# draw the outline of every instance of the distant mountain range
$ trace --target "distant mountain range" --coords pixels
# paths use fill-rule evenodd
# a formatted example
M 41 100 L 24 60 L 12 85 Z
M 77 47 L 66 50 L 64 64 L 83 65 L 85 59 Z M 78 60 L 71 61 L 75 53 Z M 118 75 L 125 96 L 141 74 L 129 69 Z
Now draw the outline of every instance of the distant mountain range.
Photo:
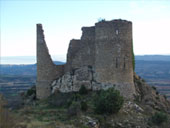
M 5 57 L 0 57 L 0 64 L 18 64 L 16 65 L 21 64 L 35 64 L 36 62 L 36 56 L 3 56 Z M 66 61 L 65 57 L 66 59 L 65 55 L 57 55 L 55 56 L 51 56 L 54 61 L 57 61 L 55 60 L 65 62 Z
M 18 75 L 16 76 L 20 75 L 31 76 L 36 76 L 36 64 L 30 64 L 26 65 L 20 64 L 22 65 L 15 65 L 4 64 L 0 65 L 0 75 Z M 64 62 L 56 61 L 53 62 L 57 65 L 61 65 L 65 63 Z
M 35 64 L 36 62 L 36 57 L 34 56 L 9 56 L 5 57 L 0 57 L 0 64 L 13 64 L 11 65 L 16 64 Z M 153 61 L 170 61 L 170 55 L 137 55 L 135 56 L 136 60 L 140 60 Z M 65 55 L 55 55 L 57 56 L 52 56 L 52 58 L 54 61 L 58 60 L 56 61 L 66 62 L 66 58 Z
M 140 73 L 144 71 L 153 69 L 154 70 L 158 70 L 169 66 L 167 65 L 170 65 L 170 55 L 148 55 L 140 56 L 142 55 L 137 55 L 136 57 L 135 55 L 136 67 L 136 72 L 140 74 Z M 0 75 L 23 75 L 36 76 L 36 64 L 22 64 L 18 65 L 8 64 L 1 64 L 0 67 Z M 64 64 L 65 62 L 58 61 L 54 61 L 55 64 L 58 65 Z M 153 68 L 156 64 L 158 66 L 157 68 Z M 28 57 L 28 59 L 31 59 L 31 57 Z M 149 66 L 152 69 L 148 69 Z M 163 69 L 166 70 L 168 71 L 168 69 Z M 148 62 L 145 62 L 146 61 Z M 162 66 L 163 65 L 165 66 Z
M 135 60 L 139 60 L 150 61 L 170 61 L 170 55 L 136 55 L 135 58 Z

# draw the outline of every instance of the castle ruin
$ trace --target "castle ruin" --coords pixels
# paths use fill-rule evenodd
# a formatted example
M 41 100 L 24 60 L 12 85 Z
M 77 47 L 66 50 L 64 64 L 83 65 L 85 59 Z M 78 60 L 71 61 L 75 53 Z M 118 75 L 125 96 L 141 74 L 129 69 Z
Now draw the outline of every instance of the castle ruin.
M 107 89 L 111 87 L 114 87 L 119 90 L 122 95 L 128 99 L 132 99 L 135 93 L 135 89 L 133 79 L 133 66 L 132 61 L 133 57 L 132 55 L 133 51 L 132 40 L 132 22 L 124 20 L 113 20 L 111 21 L 101 21 L 95 24 L 95 26 L 82 28 L 82 36 L 80 40 L 72 39 L 69 45 L 66 64 L 62 65 L 55 65 L 52 60 L 49 54 L 44 37 L 42 26 L 41 24 L 37 24 L 37 84 L 36 82 L 37 98 L 42 99 L 49 97 L 52 93 L 59 91 L 64 93 L 78 91 L 83 84 L 88 90 L 94 90 Z

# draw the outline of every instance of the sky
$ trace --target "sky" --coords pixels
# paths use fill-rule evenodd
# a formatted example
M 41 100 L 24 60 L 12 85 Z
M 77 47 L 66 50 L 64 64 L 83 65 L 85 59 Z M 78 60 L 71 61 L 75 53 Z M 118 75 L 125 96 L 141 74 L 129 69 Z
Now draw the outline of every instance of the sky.
M 134 53 L 137 55 L 162 54 L 170 54 L 170 0 L 0 0 L 0 48 L 2 57 L 7 56 L 36 56 L 36 23 L 42 23 L 44 30 L 45 38 L 49 51 L 52 56 L 61 56 L 65 57 L 67 52 L 68 46 L 71 39 L 80 39 L 82 32 L 80 27 L 87 26 L 93 26 L 101 18 L 106 20 L 121 19 L 125 19 L 133 22 L 133 37 Z

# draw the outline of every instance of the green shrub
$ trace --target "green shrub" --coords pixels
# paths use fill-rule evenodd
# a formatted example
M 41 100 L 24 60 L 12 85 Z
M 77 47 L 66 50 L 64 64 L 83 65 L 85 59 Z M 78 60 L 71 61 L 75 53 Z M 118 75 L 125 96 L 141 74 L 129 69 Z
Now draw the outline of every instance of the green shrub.
M 155 86 L 152 86 L 152 89 L 157 90 Z
M 140 102 L 141 101 L 141 97 L 138 95 L 134 95 L 134 101 L 136 102 Z
M 99 19 L 98 17 L 98 22 L 104 22 L 105 20 L 105 19 L 100 17 Z
M 136 80 L 136 83 L 141 86 L 142 85 L 142 81 L 140 80 Z
M 72 103 L 68 109 L 67 112 L 68 116 L 70 117 L 78 115 L 78 114 L 80 111 L 80 107 L 81 107 L 79 103 L 77 102 L 72 102 Z
M 157 125 L 161 125 L 162 123 L 167 121 L 168 119 L 168 117 L 165 113 L 161 112 L 156 112 L 151 118 L 152 123 L 153 123 Z
M 132 59 L 133 71 L 135 71 L 135 57 L 133 47 L 133 40 L 132 43 Z
M 48 97 L 47 101 L 49 106 L 52 107 L 62 108 L 62 107 L 66 108 L 65 107 L 67 108 L 71 105 L 73 100 L 73 95 L 75 94 L 71 93 L 56 93 L 54 94 L 49 97 Z
M 83 111 L 87 111 L 88 107 L 87 103 L 85 101 L 81 101 L 80 106 L 81 104 L 81 110 Z
M 142 82 L 146 82 L 143 78 L 142 81 Z
M 72 101 L 80 101 L 82 98 L 82 96 L 78 93 L 74 93 L 71 98 Z
M 36 94 L 36 87 L 35 86 L 31 87 L 31 88 L 27 90 L 26 96 L 32 96 L 30 95 Z
M 156 95 L 159 95 L 159 93 L 160 92 L 156 91 Z
M 104 113 L 108 114 L 117 113 L 123 105 L 124 100 L 122 96 L 121 96 L 119 91 L 114 89 L 115 88 L 111 88 L 105 91 L 103 90 L 97 95 L 96 96 L 94 99 L 94 104 L 95 112 L 99 114 L 103 114 Z
M 88 93 L 88 91 L 84 85 L 83 85 L 80 87 L 79 94 L 82 94 L 83 95 Z

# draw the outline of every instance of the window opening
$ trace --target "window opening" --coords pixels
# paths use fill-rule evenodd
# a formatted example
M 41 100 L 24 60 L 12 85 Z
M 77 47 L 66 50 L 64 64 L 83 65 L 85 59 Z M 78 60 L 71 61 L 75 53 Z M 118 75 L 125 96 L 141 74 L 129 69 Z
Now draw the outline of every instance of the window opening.
M 118 68 L 118 58 L 116 58 L 116 68 Z
M 124 70 L 126 67 L 126 60 L 124 56 Z
M 119 33 L 118 29 L 117 31 L 116 29 L 116 35 L 120 34 Z

